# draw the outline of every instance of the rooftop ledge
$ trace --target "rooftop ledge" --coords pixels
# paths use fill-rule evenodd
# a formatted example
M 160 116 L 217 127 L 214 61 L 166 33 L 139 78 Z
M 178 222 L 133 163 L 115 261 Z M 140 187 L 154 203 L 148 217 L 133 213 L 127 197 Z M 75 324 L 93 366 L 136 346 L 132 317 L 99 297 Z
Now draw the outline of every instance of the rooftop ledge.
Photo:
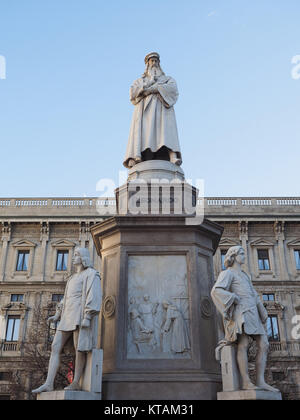
M 91 197 L 89 198 L 68 198 L 65 197 L 61 198 L 0 198 L 0 207 L 95 207 L 98 205 L 108 206 L 109 205 L 115 205 L 115 198 L 110 197 L 98 198 Z M 300 197 L 205 197 L 204 200 L 206 206 L 300 206 Z M 202 204 L 203 197 L 198 199 L 199 204 Z
M 114 215 L 116 202 L 115 198 L 111 197 L 71 197 L 52 197 L 50 198 L 40 197 L 28 198 L 0 198 L 0 217 L 29 217 L 62 216 L 100 217 Z M 204 198 L 198 198 L 198 205 L 204 207 L 204 213 L 209 217 L 225 216 L 252 215 L 262 215 L 267 216 L 282 215 L 300 217 L 300 197 L 206 197 Z

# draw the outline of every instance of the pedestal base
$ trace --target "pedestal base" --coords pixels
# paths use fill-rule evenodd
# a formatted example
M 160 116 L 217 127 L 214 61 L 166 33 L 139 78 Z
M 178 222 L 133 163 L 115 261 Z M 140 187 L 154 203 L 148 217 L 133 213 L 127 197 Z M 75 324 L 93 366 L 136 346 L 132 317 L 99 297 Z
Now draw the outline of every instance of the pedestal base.
M 92 227 L 91 231 L 98 254 L 102 256 L 102 270 L 104 305 L 102 309 L 101 332 L 100 342 L 104 352 L 103 375 L 103 399 L 108 400 L 133 400 L 158 399 L 163 400 L 216 399 L 217 391 L 221 390 L 221 379 L 213 351 L 216 341 L 216 326 L 214 309 L 210 297 L 210 291 L 214 282 L 212 258 L 223 229 L 218 225 L 206 220 L 200 225 L 187 226 L 184 216 L 116 216 Z
M 163 381 L 161 375 L 157 373 L 155 383 L 155 378 L 151 379 L 148 375 L 141 372 L 140 377 L 131 378 L 127 381 L 119 375 L 113 375 L 113 377 L 109 377 L 104 378 L 103 387 L 103 400 L 123 400 L 162 401 L 179 400 L 183 401 L 198 400 L 216 400 L 217 393 L 221 388 L 221 380 L 216 374 L 211 376 L 198 374 L 198 375 L 178 373 L 177 380 L 169 375 L 163 375 Z
M 219 392 L 217 395 L 218 400 L 282 400 L 282 397 L 280 392 L 273 392 L 262 390 L 240 390 L 238 391 Z
M 60 391 L 44 392 L 37 395 L 37 400 L 91 400 L 100 400 L 102 399 L 102 395 L 103 394 L 99 393 L 80 391 L 76 391 L 62 390 Z
M 168 161 L 153 160 L 143 162 L 136 165 L 130 170 L 127 182 L 123 185 L 116 189 L 116 197 L 117 213 L 120 215 L 173 215 L 184 215 L 187 217 L 195 216 L 199 209 L 197 209 L 197 202 L 198 190 L 194 187 L 186 182 L 184 178 L 184 173 L 180 167 Z M 202 222 L 202 218 L 198 223 Z

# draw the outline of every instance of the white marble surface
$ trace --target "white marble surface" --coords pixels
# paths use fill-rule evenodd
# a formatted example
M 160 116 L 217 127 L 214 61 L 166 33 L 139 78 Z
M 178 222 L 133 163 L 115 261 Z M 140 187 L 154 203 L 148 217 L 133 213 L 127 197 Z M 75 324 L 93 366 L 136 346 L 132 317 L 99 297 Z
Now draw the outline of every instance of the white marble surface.
M 102 381 L 103 359 L 103 349 L 94 349 L 87 354 L 85 369 L 82 376 L 81 381 L 81 387 L 82 391 L 85 391 L 95 393 L 102 393 Z
M 148 181 L 151 180 L 157 180 L 166 179 L 169 181 L 175 180 L 179 180 L 184 181 L 184 172 L 181 167 L 170 162 L 165 160 L 149 160 L 137 164 L 129 170 L 128 179 L 129 180 L 143 179 Z
M 159 55 L 147 59 L 145 72 L 142 77 L 134 81 L 130 89 L 130 100 L 134 106 L 134 110 L 127 147 L 126 154 L 124 161 L 124 165 L 130 169 L 132 162 L 137 163 L 143 159 L 142 153 L 148 149 L 155 153 L 164 146 L 171 151 L 170 158 L 173 162 L 179 165 L 182 163 L 174 106 L 177 101 L 179 95 L 176 82 L 173 78 L 165 75 L 161 69 Z
M 282 400 L 282 397 L 280 392 L 273 392 L 262 390 L 238 390 L 240 391 L 228 392 L 222 392 L 218 393 L 218 400 Z
M 187 280 L 187 263 L 185 255 L 137 255 L 129 257 L 128 268 L 128 319 L 127 352 L 128 358 L 166 358 L 190 358 L 189 307 Z
M 37 395 L 37 400 L 43 401 L 52 400 L 74 400 L 72 401 L 79 400 L 99 400 L 103 399 L 101 393 L 96 393 L 81 391 L 71 391 L 64 390 L 60 391 L 44 392 Z

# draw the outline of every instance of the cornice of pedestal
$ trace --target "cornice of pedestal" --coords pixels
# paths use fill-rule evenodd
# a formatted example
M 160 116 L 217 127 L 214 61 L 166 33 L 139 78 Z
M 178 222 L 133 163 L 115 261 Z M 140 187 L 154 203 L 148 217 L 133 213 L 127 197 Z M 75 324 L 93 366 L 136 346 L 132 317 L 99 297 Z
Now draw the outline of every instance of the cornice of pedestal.
M 189 230 L 198 231 L 205 235 L 209 236 L 212 240 L 213 244 L 213 253 L 216 251 L 224 228 L 220 225 L 205 218 L 201 224 L 187 224 L 186 222 L 187 216 L 165 215 L 139 215 L 135 216 L 125 215 L 123 216 L 115 216 L 95 225 L 91 227 L 91 231 L 97 251 L 98 255 L 100 255 L 102 246 L 101 247 L 100 237 L 104 238 L 112 234 L 117 231 L 126 231 L 133 232 L 137 230 L 146 232 L 145 234 L 150 231 L 168 230 L 171 232 L 175 230 Z

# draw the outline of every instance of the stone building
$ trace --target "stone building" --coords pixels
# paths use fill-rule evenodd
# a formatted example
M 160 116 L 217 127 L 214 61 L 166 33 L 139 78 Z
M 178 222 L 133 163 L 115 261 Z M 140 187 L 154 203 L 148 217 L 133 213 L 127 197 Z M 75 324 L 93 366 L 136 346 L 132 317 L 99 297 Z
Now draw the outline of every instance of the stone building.
M 13 398 L 10 385 L 15 375 L 22 379 L 27 390 L 21 396 L 25 399 L 30 399 L 31 378 L 23 364 L 25 353 L 24 344 L 33 327 L 35 308 L 40 307 L 44 318 L 54 311 L 56 303 L 63 294 L 66 281 L 71 272 L 71 258 L 75 245 L 89 248 L 95 268 L 101 272 L 101 262 L 96 252 L 90 233 L 91 226 L 105 219 L 115 210 L 115 199 L 77 198 L 40 198 L 12 199 L 0 199 L 0 383 L 0 400 Z M 300 198 L 204 198 L 205 217 L 224 226 L 224 232 L 214 259 L 215 277 L 222 270 L 223 258 L 228 248 L 234 245 L 241 244 L 246 251 L 247 259 L 245 269 L 251 276 L 254 285 L 264 302 L 269 314 L 268 329 L 270 348 L 267 374 L 269 383 L 279 387 L 285 399 L 300 399 L 300 326 L 297 331 L 297 315 L 300 320 Z

